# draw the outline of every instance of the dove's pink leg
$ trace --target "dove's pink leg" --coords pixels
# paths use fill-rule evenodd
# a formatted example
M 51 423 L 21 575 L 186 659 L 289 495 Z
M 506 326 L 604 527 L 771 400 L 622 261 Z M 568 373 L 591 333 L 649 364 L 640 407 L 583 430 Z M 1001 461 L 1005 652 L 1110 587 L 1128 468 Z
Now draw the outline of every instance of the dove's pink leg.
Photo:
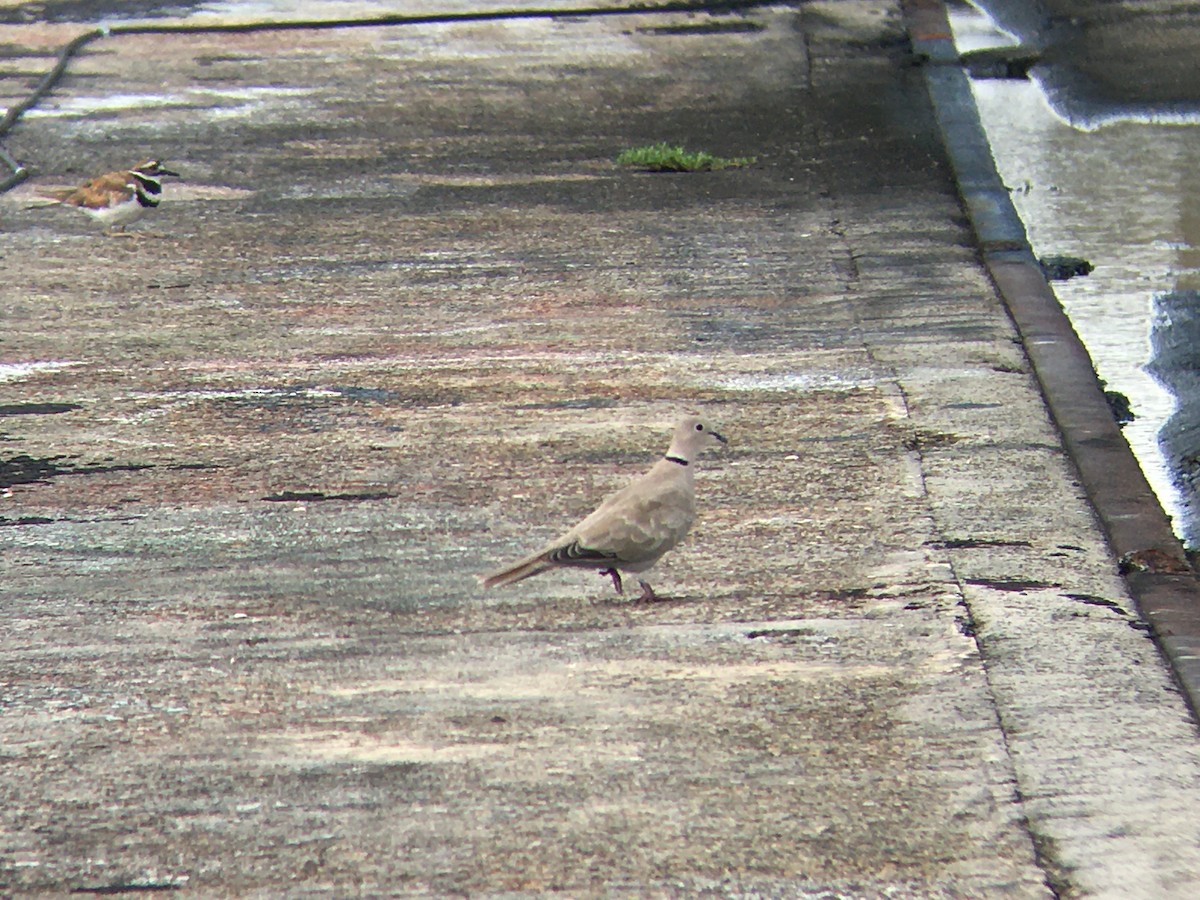
M 623 586 L 620 574 L 615 568 L 610 568 L 599 571 L 600 576 L 611 576 L 615 591 L 619 594 L 623 594 Z

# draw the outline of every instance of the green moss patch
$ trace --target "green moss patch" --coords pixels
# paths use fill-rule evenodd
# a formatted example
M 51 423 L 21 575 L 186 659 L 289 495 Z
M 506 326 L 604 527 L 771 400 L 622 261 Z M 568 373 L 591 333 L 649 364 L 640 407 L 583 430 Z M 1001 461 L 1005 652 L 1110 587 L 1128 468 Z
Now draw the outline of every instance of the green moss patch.
M 672 146 L 664 142 L 652 145 L 625 150 L 617 158 L 617 164 L 659 172 L 686 172 L 709 171 L 746 166 L 755 162 L 754 157 L 722 158 L 702 151 L 698 152 L 688 151 L 678 146 Z

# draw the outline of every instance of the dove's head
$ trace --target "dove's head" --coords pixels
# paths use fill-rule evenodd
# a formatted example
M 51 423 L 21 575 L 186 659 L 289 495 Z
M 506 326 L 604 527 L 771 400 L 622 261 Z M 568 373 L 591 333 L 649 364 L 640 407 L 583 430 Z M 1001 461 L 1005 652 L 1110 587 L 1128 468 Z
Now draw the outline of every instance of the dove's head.
M 726 443 L 726 438 L 720 434 L 705 420 L 699 417 L 689 416 L 679 421 L 676 425 L 668 455 L 678 457 L 689 462 L 695 459 L 702 450 L 708 447 Z

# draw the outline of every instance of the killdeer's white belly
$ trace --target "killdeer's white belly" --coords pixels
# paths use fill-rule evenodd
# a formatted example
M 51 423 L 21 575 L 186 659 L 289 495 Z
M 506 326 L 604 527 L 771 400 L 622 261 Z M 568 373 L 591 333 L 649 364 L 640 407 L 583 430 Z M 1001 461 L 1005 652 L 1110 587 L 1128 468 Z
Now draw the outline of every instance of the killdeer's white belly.
M 121 227 L 142 218 L 151 207 L 142 205 L 135 193 L 126 200 L 103 207 L 97 208 L 86 206 L 81 207 L 85 212 L 108 228 Z

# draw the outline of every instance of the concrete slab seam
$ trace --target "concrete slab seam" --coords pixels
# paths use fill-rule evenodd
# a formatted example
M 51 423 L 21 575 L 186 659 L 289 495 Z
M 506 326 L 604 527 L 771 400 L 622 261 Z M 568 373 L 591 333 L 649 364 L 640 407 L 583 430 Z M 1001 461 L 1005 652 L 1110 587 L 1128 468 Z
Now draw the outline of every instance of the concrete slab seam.
M 946 552 L 945 563 L 950 569 L 956 605 L 955 626 L 974 643 L 987 687 L 990 713 L 994 721 L 1011 782 L 1012 791 L 1010 798 L 1015 810 L 1015 817 L 1028 840 L 1045 886 L 1054 900 L 1059 900 L 1066 892 L 1066 883 L 1060 874 L 1061 866 L 1047 836 L 1036 828 L 1026 807 L 1018 773 L 1013 762 L 1018 753 L 1013 749 L 1011 727 L 993 688 L 989 660 L 980 637 L 980 625 L 967 593 L 964 581 L 957 572 L 952 554 Z M 921 448 L 917 446 L 910 452 L 916 461 L 914 476 L 919 486 L 919 492 L 928 504 L 932 503 L 926 476 L 926 466 Z M 894 386 L 898 400 L 907 417 L 910 413 L 909 395 L 899 380 Z
M 1113 552 L 1119 558 L 1128 591 L 1137 604 L 1186 699 L 1194 721 L 1200 721 L 1200 670 L 1186 649 L 1200 644 L 1200 585 L 1164 511 L 1110 413 L 1089 356 L 1041 272 L 1020 219 L 997 172 L 965 71 L 959 64 L 943 0 L 903 0 L 905 21 L 914 53 L 924 62 L 924 75 L 939 131 L 986 269 L 1016 328 L 1050 413 Z

